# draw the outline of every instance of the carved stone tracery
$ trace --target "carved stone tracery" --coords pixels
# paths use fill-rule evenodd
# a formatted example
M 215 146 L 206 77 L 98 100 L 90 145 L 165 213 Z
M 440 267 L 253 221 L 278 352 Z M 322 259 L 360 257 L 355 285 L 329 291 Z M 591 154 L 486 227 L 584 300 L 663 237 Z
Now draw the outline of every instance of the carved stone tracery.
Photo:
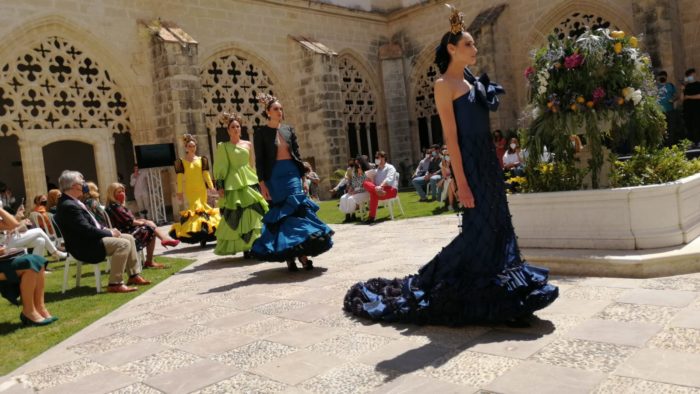
M 12 61 L 4 64 L 0 71 L 0 80 L 5 81 L 0 87 L 0 132 L 4 135 L 17 134 L 26 129 L 74 129 L 93 128 L 108 129 L 114 132 L 125 132 L 131 130 L 127 107 L 127 103 L 116 82 L 103 67 L 86 53 L 60 37 L 49 37 Z
M 339 63 L 339 69 L 341 77 L 341 87 L 343 107 L 343 114 L 346 124 L 346 130 L 348 134 L 349 153 L 352 158 L 361 153 L 372 157 L 375 151 L 379 150 L 377 130 L 377 113 L 375 95 L 366 77 L 349 56 L 341 56 Z

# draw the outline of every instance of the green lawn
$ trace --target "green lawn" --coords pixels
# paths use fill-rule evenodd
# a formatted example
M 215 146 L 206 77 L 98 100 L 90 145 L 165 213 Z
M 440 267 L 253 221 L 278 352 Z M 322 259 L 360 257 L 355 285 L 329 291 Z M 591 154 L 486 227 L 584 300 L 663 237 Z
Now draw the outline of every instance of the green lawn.
M 439 214 L 452 213 L 445 209 L 443 203 L 435 202 L 419 202 L 419 197 L 414 190 L 399 192 L 399 197 L 405 213 L 405 216 L 401 214 L 397 204 L 394 204 L 394 216 L 396 220 L 418 217 L 431 216 Z M 320 219 L 329 224 L 341 224 L 346 217 L 338 208 L 339 199 L 321 201 L 319 204 L 321 208 L 318 213 Z M 376 219 L 379 221 L 384 220 L 390 220 L 389 212 L 387 208 L 381 208 L 381 204 L 378 210 Z
M 97 294 L 95 290 L 94 271 L 91 265 L 82 265 L 81 288 L 75 288 L 75 265 L 70 265 L 71 273 L 66 294 L 61 293 L 63 274 L 63 262 L 50 263 L 48 267 L 54 271 L 46 276 L 46 287 L 45 294 L 48 310 L 61 319 L 46 327 L 22 327 L 19 318 L 21 309 L 11 304 L 6 299 L 0 299 L 0 349 L 3 349 L 3 355 L 0 361 L 0 375 L 5 375 L 51 347 L 62 341 L 132 299 L 143 293 L 153 286 L 192 263 L 191 260 L 162 257 L 156 257 L 156 261 L 166 264 L 168 268 L 161 270 L 146 270 L 143 276 L 153 283 L 148 286 L 141 286 L 138 291 L 124 294 L 101 293 Z M 102 291 L 106 291 L 108 276 L 103 270 L 102 278 Z M 100 267 L 106 267 L 103 262 Z

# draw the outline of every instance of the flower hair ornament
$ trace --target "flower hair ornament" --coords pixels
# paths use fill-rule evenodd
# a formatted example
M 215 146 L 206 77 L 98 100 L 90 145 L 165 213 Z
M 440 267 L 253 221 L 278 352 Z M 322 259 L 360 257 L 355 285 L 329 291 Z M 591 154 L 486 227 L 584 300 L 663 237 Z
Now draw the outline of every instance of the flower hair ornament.
M 449 17 L 451 27 L 450 32 L 453 34 L 458 34 L 462 32 L 466 31 L 466 29 L 464 21 L 464 17 L 463 13 L 456 9 L 453 5 L 449 4 L 444 4 L 449 8 L 451 12 L 450 19 Z
M 186 133 L 182 136 L 183 142 L 186 146 L 189 142 L 194 142 L 196 146 L 197 143 L 196 140 L 192 134 Z
M 277 98 L 269 94 L 260 94 L 255 98 L 262 104 L 264 104 L 265 108 L 268 109 L 270 105 L 274 102 L 279 100 Z
M 226 125 L 227 127 L 232 123 L 230 122 L 236 121 L 240 124 L 242 124 L 242 117 L 234 112 L 223 112 L 219 114 L 219 121 L 220 123 Z

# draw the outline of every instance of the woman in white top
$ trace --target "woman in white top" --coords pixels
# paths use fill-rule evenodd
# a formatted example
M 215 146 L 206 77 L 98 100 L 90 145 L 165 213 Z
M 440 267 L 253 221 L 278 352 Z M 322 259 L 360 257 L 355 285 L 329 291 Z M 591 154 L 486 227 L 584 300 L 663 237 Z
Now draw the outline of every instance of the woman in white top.
M 505 153 L 503 157 L 503 161 L 504 171 L 508 171 L 514 176 L 520 176 L 524 175 L 524 165 L 520 147 L 519 148 L 519 143 L 517 138 L 513 137 L 510 141 L 508 148 Z

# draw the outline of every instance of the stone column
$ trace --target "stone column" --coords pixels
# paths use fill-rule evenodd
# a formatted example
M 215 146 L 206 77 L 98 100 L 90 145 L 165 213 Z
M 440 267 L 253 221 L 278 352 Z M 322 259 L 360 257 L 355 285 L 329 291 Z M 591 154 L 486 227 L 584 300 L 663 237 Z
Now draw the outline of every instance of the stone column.
M 46 193 L 46 183 L 44 165 L 44 161 L 42 145 L 25 138 L 19 137 L 18 142 L 22 163 L 22 168 L 25 184 L 25 190 L 26 200 L 30 199 L 39 194 Z M 32 204 L 25 201 L 25 206 L 29 212 Z
M 347 140 L 344 130 L 342 98 L 339 67 L 337 54 L 329 50 L 325 51 L 313 50 L 299 43 L 296 39 L 292 38 L 290 42 L 292 54 L 291 71 L 297 84 L 294 88 L 297 114 L 293 114 L 298 123 L 293 125 L 299 138 L 302 158 L 312 158 L 315 163 L 315 170 L 321 178 L 319 192 L 321 199 L 330 196 L 330 176 L 336 169 L 346 169 L 348 153 Z
M 379 49 L 379 54 L 387 123 L 389 139 L 389 160 L 396 167 L 398 171 L 402 171 L 402 180 L 408 179 L 405 169 L 412 167 L 413 148 L 412 144 L 407 89 L 406 83 L 407 79 L 404 63 L 403 48 L 395 42 L 382 45 Z
M 669 81 L 675 84 L 678 79 L 683 77 L 685 69 L 684 61 L 685 57 L 678 4 L 673 0 L 640 0 L 632 4 L 632 10 L 635 26 L 635 33 L 644 35 L 641 43 L 642 49 L 650 54 L 652 65 L 655 69 L 665 69 L 669 75 Z
M 174 141 L 180 157 L 184 155 L 184 146 L 181 136 L 186 133 L 192 134 L 196 139 L 198 147 L 198 155 L 211 159 L 213 154 L 210 139 L 207 133 L 202 108 L 202 90 L 199 73 L 198 50 L 198 43 L 180 28 L 161 26 L 150 26 L 153 36 L 151 43 L 153 70 L 154 100 L 156 119 L 156 142 L 166 143 Z M 165 205 L 172 205 L 175 218 L 181 207 L 176 197 L 175 172 L 171 169 L 163 180 Z

